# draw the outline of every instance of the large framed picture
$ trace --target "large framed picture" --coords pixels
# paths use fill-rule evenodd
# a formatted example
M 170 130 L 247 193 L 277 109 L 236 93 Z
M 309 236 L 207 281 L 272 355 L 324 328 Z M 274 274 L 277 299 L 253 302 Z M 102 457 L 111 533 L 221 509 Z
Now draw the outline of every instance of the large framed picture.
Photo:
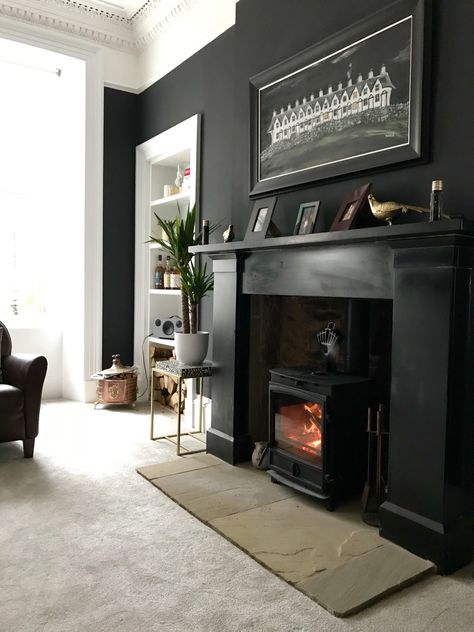
M 250 194 L 255 195 L 341 175 L 423 158 L 426 141 L 422 136 L 422 118 L 423 102 L 426 98 L 429 33 L 428 29 L 431 0 L 399 0 L 393 4 L 293 57 L 261 73 L 250 80 L 251 98 L 251 155 Z

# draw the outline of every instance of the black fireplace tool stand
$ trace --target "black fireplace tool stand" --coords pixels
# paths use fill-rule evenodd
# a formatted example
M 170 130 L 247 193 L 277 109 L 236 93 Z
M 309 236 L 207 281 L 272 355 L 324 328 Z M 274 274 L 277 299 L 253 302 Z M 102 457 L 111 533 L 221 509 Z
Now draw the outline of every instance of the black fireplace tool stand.
M 361 500 L 362 506 L 362 519 L 368 524 L 374 526 L 380 526 L 379 508 L 386 498 L 387 492 L 386 470 L 387 466 L 388 429 L 387 416 L 383 405 L 379 404 L 376 410 L 370 407 L 368 408 L 367 429 L 367 439 L 368 443 L 367 452 L 367 479 L 363 491 Z

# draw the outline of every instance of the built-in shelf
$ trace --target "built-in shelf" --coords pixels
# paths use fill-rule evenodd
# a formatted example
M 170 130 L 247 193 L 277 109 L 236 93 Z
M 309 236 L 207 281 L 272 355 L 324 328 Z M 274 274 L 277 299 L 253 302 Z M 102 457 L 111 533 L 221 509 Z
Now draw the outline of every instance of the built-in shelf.
M 180 296 L 181 294 L 181 290 L 179 289 L 150 289 L 149 292 L 154 295 L 163 295 L 176 296 Z
M 156 345 L 160 345 L 166 347 L 173 348 L 173 350 L 175 346 L 175 342 L 174 339 L 167 339 L 163 338 L 149 337 L 149 342 Z
M 184 191 L 186 192 L 181 192 L 177 194 L 157 199 L 150 202 L 151 207 L 161 206 L 177 202 L 181 200 L 185 200 L 189 199 L 190 195 L 189 191 Z
M 169 252 L 150 238 L 166 238 L 159 221 L 173 221 L 178 216 L 185 218 L 188 210 L 196 205 L 199 180 L 199 155 L 200 115 L 195 115 L 139 145 L 136 150 L 135 269 L 135 306 L 134 363 L 144 369 L 139 374 L 140 390 L 145 390 L 144 381 L 153 362 L 153 354 L 143 354 L 143 339 L 147 339 L 149 345 L 166 351 L 175 349 L 174 340 L 157 336 L 163 333 L 155 321 L 171 318 L 173 314 L 180 319 L 182 310 L 180 289 L 155 289 L 155 277 L 157 264 L 160 256 L 164 267 Z M 183 190 L 173 195 L 164 196 L 176 183 L 181 176 Z M 193 389 L 188 388 L 190 402 L 185 405 L 191 417 L 193 413 L 192 398 Z

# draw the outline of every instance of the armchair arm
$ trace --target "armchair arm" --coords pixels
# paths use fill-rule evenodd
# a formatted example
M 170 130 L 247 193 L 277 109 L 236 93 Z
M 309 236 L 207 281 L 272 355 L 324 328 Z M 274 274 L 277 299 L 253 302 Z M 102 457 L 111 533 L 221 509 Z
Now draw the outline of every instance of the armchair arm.
M 31 354 L 12 354 L 2 357 L 2 364 L 4 383 L 14 386 L 22 390 L 24 395 L 26 434 L 26 438 L 34 438 L 38 433 L 38 424 L 42 390 L 47 368 L 47 361 L 45 357 Z

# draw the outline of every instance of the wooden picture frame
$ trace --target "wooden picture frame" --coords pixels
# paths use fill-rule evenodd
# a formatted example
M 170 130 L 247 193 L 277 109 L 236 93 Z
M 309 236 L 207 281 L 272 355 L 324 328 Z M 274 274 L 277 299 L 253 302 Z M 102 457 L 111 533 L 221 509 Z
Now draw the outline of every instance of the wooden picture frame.
M 277 198 L 275 197 L 269 197 L 255 200 L 248 225 L 245 236 L 245 241 L 255 241 L 265 239 L 270 230 L 273 212 L 276 204 Z
M 294 230 L 294 235 L 309 234 L 313 232 L 319 211 L 320 205 L 320 201 L 303 203 L 300 205 Z
M 345 230 L 351 229 L 355 226 L 357 219 L 367 202 L 368 195 L 372 186 L 372 183 L 368 183 L 355 189 L 346 195 L 343 200 L 336 216 L 331 226 L 330 231 Z
M 431 0 L 398 0 L 345 29 L 262 72 L 250 79 L 250 192 L 251 196 L 294 187 L 307 183 L 407 161 L 423 160 L 427 153 L 428 129 L 426 111 L 429 82 Z

